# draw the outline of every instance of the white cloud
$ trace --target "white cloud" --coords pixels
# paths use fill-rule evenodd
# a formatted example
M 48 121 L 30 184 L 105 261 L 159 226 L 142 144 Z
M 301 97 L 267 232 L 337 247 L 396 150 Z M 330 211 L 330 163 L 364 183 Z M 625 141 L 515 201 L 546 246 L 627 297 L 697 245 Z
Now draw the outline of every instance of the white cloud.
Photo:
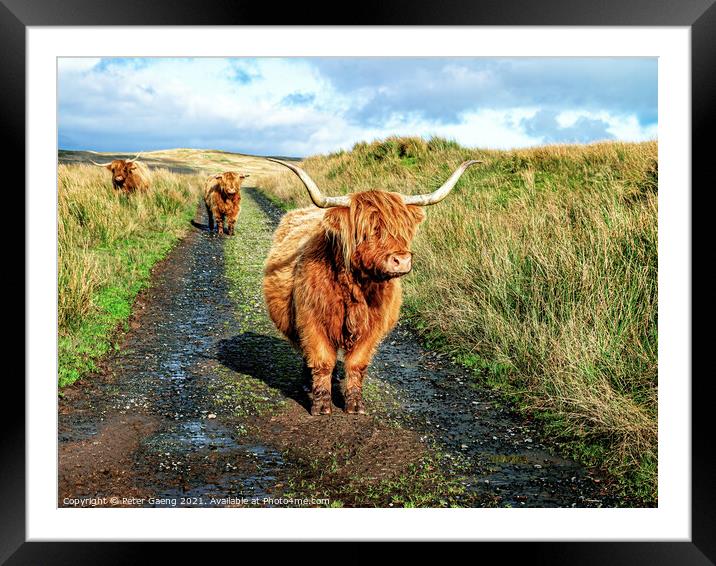
M 642 126 L 635 115 L 618 117 L 610 117 L 606 120 L 609 125 L 608 129 L 617 139 L 635 141 L 640 141 L 653 140 L 657 139 L 658 129 L 657 124 L 651 124 L 646 126 Z

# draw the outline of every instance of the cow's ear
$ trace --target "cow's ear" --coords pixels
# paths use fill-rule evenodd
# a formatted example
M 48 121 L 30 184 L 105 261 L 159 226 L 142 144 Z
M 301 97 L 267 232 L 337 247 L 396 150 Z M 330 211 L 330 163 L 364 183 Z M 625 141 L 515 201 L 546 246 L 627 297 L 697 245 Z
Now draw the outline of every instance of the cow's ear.
M 343 239 L 342 235 L 349 237 L 350 230 L 349 229 L 350 216 L 349 215 L 349 207 L 335 207 L 327 210 L 323 219 L 323 223 L 326 233 L 337 239 Z
M 110 163 L 105 166 L 108 170 L 113 171 L 114 171 L 113 165 L 114 164 Z
M 424 221 L 426 216 L 423 207 L 416 205 L 407 205 L 408 212 L 409 212 L 414 220 L 414 224 L 417 225 Z

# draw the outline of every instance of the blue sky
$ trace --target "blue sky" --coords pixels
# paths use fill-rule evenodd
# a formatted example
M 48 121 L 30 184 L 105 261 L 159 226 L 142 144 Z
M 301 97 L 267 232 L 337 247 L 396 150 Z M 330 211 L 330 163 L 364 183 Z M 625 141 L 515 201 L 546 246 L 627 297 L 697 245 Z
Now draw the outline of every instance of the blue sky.
M 584 143 L 600 140 L 638 141 L 657 138 L 657 60 L 653 58 L 186 58 L 98 59 L 59 58 L 59 148 L 104 151 L 143 151 L 181 147 L 219 149 L 253 154 L 302 156 L 350 148 L 355 142 L 397 135 L 439 136 L 454 139 L 465 146 L 502 149 L 554 143 Z

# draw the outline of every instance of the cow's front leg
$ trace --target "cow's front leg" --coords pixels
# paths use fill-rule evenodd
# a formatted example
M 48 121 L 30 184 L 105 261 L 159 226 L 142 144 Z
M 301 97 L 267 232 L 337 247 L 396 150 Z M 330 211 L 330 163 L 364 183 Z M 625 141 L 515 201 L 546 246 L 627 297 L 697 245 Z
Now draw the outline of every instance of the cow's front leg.
M 363 382 L 367 372 L 367 365 L 353 366 L 346 365 L 345 406 L 345 411 L 350 414 L 366 414 L 362 391 Z
M 312 397 L 311 414 L 315 416 L 318 415 L 330 415 L 332 410 L 331 393 L 331 380 L 336 361 L 336 351 L 324 338 L 315 338 L 309 342 L 313 342 L 307 350 L 305 362 L 310 370 L 311 376 L 311 389 Z
M 384 330 L 379 328 L 374 330 L 371 334 L 365 336 L 349 351 L 345 353 L 344 361 L 346 378 L 344 391 L 345 411 L 350 414 L 366 414 L 362 391 L 364 380 L 367 374 L 367 370 L 377 346 L 384 336 Z
M 311 414 L 315 416 L 318 415 L 330 415 L 332 411 L 331 379 L 333 370 L 335 363 L 321 362 L 310 367 L 312 378 L 312 397 Z
M 350 414 L 365 414 L 366 411 L 363 399 L 362 389 L 364 380 L 367 374 L 367 370 L 373 351 L 373 347 L 369 344 L 364 343 L 346 354 L 344 362 L 346 378 L 344 391 L 345 411 Z
M 229 221 L 227 225 L 227 233 L 229 236 L 233 236 L 234 235 L 235 221 Z
M 224 216 L 222 215 L 218 215 L 216 219 L 217 225 L 217 230 L 218 234 L 223 235 L 224 233 Z

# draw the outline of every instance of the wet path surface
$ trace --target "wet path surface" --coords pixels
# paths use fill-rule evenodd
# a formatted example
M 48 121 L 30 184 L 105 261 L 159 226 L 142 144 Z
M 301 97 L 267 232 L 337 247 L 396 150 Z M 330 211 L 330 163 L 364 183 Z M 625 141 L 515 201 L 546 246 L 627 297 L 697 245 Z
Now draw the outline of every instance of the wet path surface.
M 379 384 L 389 385 L 398 401 L 399 408 L 394 417 L 405 425 L 419 431 L 446 453 L 456 469 L 466 476 L 469 489 L 487 497 L 494 497 L 498 505 L 538 507 L 580 507 L 613 506 L 617 502 L 603 491 L 602 478 L 592 476 L 580 465 L 550 453 L 534 427 L 509 411 L 492 390 L 470 385 L 473 380 L 465 369 L 449 361 L 448 357 L 422 349 L 412 330 L 398 326 L 380 348 L 373 362 L 373 377 Z
M 409 328 L 399 325 L 381 346 L 371 366 L 366 387 L 370 417 L 346 416 L 338 407 L 332 418 L 307 416 L 298 355 L 269 331 L 256 277 L 264 257 L 256 257 L 246 268 L 254 277 L 240 294 L 233 293 L 224 274 L 226 240 L 200 229 L 206 220 L 199 216 L 195 228 L 155 271 L 152 287 L 137 300 L 128 333 L 120 351 L 106 361 L 104 373 L 81 388 L 71 389 L 59 405 L 60 506 L 65 498 L 120 496 L 116 505 L 137 506 L 136 501 L 124 502 L 121 497 L 136 497 L 145 506 L 165 506 L 167 498 L 188 498 L 179 505 L 237 505 L 236 501 L 208 502 L 208 498 L 259 498 L 279 494 L 291 466 L 300 465 L 286 459 L 288 445 L 316 443 L 333 434 L 349 439 L 371 430 L 370 449 L 393 459 L 392 429 L 376 427 L 376 420 L 396 423 L 426 448 L 444 453 L 448 474 L 463 476 L 463 484 L 481 500 L 502 506 L 559 507 L 613 506 L 620 503 L 605 493 L 605 483 L 574 462 L 550 454 L 533 426 L 510 413 L 491 390 L 472 386 L 468 371 L 423 348 Z M 245 228 L 258 240 L 235 240 L 244 253 L 262 255 L 281 213 L 255 190 L 245 190 L 243 215 L 258 216 L 259 228 Z M 281 432 L 272 433 L 274 419 L 256 420 L 244 406 L 251 394 L 239 389 L 240 399 L 225 392 L 227 379 L 233 384 L 256 381 L 268 389 L 258 391 L 264 404 L 285 407 Z M 258 424 L 262 429 L 258 435 L 246 432 Z M 230 411 L 217 400 L 229 398 Z M 411 441 L 405 440 L 406 451 L 415 451 Z

